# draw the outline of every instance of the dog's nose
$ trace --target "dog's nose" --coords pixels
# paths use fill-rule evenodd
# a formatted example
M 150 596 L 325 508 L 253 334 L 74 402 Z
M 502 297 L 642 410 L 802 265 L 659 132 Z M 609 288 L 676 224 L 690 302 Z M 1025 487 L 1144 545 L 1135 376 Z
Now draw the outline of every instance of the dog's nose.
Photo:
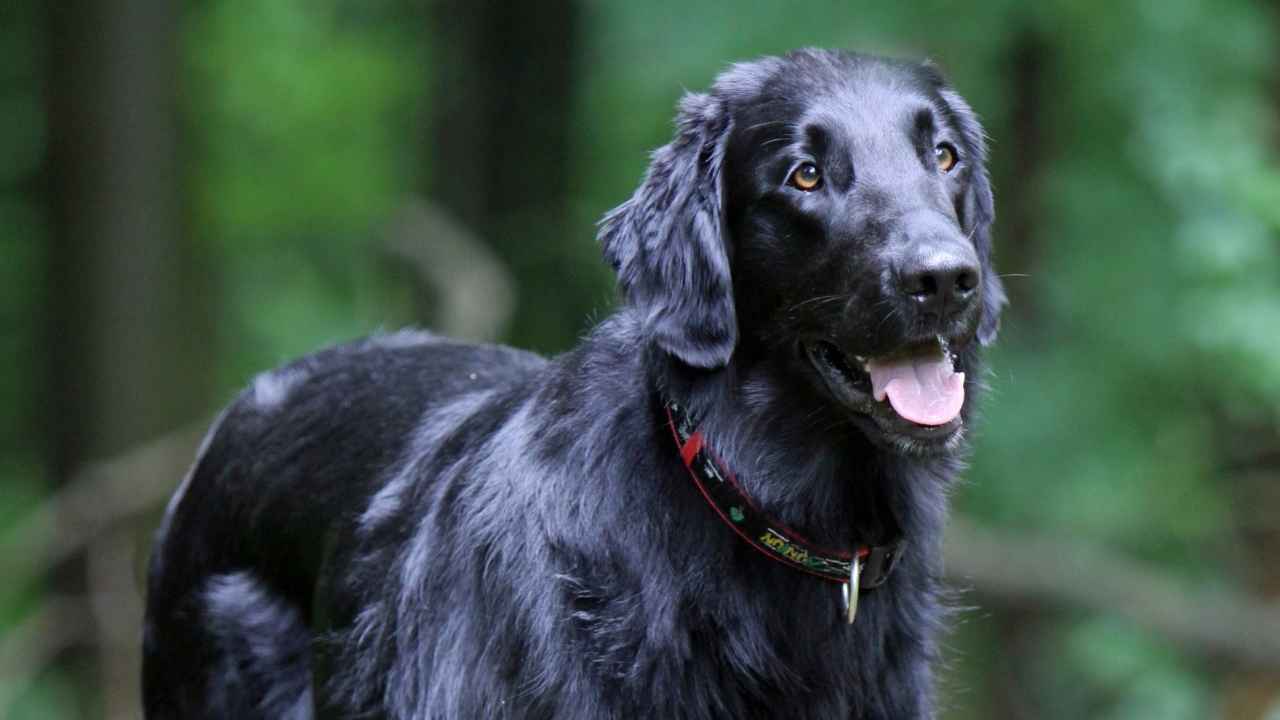
M 900 292 L 922 312 L 937 315 L 941 320 L 964 310 L 972 303 L 980 282 L 980 270 L 972 253 L 962 253 L 932 246 L 921 248 L 903 262 L 898 274 Z

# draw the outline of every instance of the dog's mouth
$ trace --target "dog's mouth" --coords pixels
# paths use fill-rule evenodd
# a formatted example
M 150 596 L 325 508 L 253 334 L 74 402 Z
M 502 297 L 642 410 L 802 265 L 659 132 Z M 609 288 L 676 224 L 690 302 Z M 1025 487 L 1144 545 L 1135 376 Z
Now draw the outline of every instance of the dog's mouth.
M 874 421 L 874 431 L 900 449 L 925 450 L 948 446 L 959 439 L 963 423 L 960 415 L 965 399 L 965 373 L 957 367 L 958 360 L 945 339 L 939 337 L 930 341 L 912 345 L 892 354 L 878 357 L 864 357 L 847 353 L 830 341 L 818 340 L 803 343 L 805 354 L 833 398 L 849 410 Z

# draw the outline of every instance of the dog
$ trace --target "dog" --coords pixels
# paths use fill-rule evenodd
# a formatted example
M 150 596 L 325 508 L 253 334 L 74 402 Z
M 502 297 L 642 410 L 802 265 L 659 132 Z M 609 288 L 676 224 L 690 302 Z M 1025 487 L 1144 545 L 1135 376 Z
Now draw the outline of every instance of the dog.
M 598 236 L 620 286 L 621 306 L 567 353 L 550 359 L 502 346 L 465 344 L 415 330 L 383 335 L 322 351 L 257 378 L 218 419 L 163 517 L 150 563 L 144 632 L 144 703 L 148 718 L 824 718 L 933 718 L 932 668 L 948 609 L 939 564 L 947 491 L 963 465 L 979 382 L 981 349 L 995 340 L 1005 296 L 992 263 L 993 206 L 980 122 L 934 66 L 838 51 L 804 50 L 731 66 L 706 93 L 686 94 L 679 105 L 674 139 L 656 152 L 637 192 L 602 220 Z

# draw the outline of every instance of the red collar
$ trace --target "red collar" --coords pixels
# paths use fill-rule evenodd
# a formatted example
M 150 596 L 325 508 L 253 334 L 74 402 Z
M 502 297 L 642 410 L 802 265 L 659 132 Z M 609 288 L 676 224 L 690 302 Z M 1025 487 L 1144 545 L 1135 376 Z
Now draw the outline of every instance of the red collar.
M 665 407 L 671 429 L 682 459 L 700 493 L 722 519 L 739 537 L 765 556 L 790 567 L 831 582 L 851 585 L 858 590 L 872 589 L 884 583 L 905 546 L 901 538 L 885 545 L 857 545 L 850 552 L 822 548 L 760 511 L 738 484 L 734 475 L 710 450 L 703 435 L 685 409 L 674 401 L 665 401 Z

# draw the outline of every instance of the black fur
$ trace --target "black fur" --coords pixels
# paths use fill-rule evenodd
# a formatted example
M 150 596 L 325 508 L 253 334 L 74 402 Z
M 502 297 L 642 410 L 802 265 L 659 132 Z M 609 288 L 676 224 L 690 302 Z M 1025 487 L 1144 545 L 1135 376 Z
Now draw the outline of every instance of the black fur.
M 829 392 L 802 349 L 819 337 L 853 354 L 876 356 L 939 335 L 948 338 L 969 378 L 964 421 L 969 421 L 980 345 L 993 340 L 1004 297 L 990 263 L 991 204 L 981 131 L 970 110 L 930 67 L 837 52 L 804 51 L 733 67 L 708 92 L 684 98 L 673 143 L 657 151 L 641 189 L 602 223 L 601 238 L 625 302 L 575 349 L 554 359 L 405 332 L 329 349 L 259 377 L 220 418 L 166 515 L 151 563 L 145 630 L 144 696 L 148 718 L 932 718 L 930 669 L 941 624 L 939 554 L 947 486 L 961 466 L 963 427 L 943 441 L 919 441 L 876 424 Z M 763 510 L 829 547 L 905 536 L 908 550 L 885 585 L 864 594 L 856 624 L 842 624 L 839 588 L 760 557 L 722 524 L 688 479 L 661 411 L 662 395 L 676 396 L 700 418 L 705 435 Z M 963 244 L 982 261 L 981 301 L 948 319 L 924 319 L 892 291 L 895 257 L 926 226 L 944 242 Z M 804 193 L 786 183 L 797 157 L 822 163 L 824 191 Z M 939 173 L 930 152 L 940 138 L 955 143 L 962 160 L 950 174 Z

